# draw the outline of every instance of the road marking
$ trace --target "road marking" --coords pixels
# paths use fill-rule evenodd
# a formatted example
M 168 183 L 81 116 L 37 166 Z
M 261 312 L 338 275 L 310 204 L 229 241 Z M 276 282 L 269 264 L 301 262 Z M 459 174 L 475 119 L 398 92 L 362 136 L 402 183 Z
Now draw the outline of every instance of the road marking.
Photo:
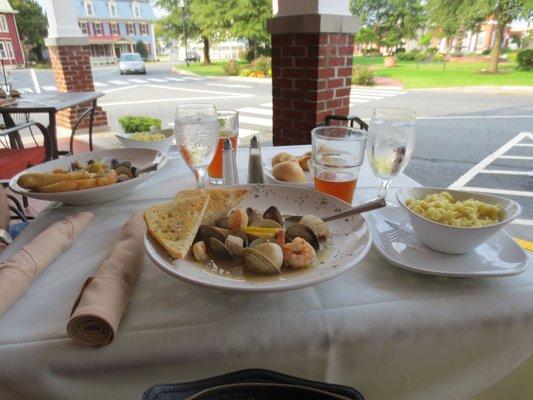
M 101 87 L 108 86 L 108 84 L 106 83 L 95 81 L 93 81 L 94 87 Z
M 239 128 L 239 138 L 247 137 L 258 134 L 259 132 L 259 131 L 251 129 L 241 128 Z
M 240 115 L 239 118 L 239 122 L 248 124 L 261 126 L 272 127 L 272 119 L 259 118 L 242 115 Z
M 227 99 L 227 96 L 201 96 L 197 97 L 183 97 L 175 98 L 155 99 L 139 101 L 127 101 L 119 102 L 99 103 L 99 105 L 104 106 L 117 106 L 126 105 L 145 104 L 158 103 L 171 102 L 192 101 L 200 100 L 223 99 Z M 250 97 L 252 96 L 244 95 L 240 97 Z M 242 117 L 238 119 L 242 122 Z
M 157 78 L 147 78 L 148 81 L 155 82 L 167 82 L 163 79 Z
M 358 94 L 373 94 L 388 97 L 392 97 L 396 96 L 400 94 L 404 94 L 407 92 L 395 92 L 387 91 L 375 90 L 367 89 L 369 90 L 361 89 L 351 89 L 351 94 L 357 93 Z
M 241 108 L 238 108 L 237 111 L 241 113 L 247 113 L 263 115 L 272 116 L 273 114 L 273 110 L 271 109 L 264 109 L 252 107 L 245 107 Z
M 370 102 L 370 100 L 354 99 L 350 98 L 350 105 L 352 105 L 356 103 L 365 103 Z
M 376 100 L 384 98 L 380 96 L 362 95 L 358 95 L 360 94 L 352 95 L 351 93 L 350 98 L 351 100 L 360 99 L 365 99 Z
M 464 186 L 460 189 L 462 190 L 471 191 L 483 193 L 488 193 L 508 195 L 518 196 L 533 197 L 533 192 L 531 191 L 520 191 L 501 189 L 492 188 L 476 187 L 472 187 Z
M 118 85 L 128 85 L 129 83 L 125 81 L 121 80 L 111 80 L 107 82 L 110 83 Z
M 507 170 L 496 170 L 487 169 L 479 171 L 479 173 L 486 174 L 493 174 L 512 175 L 516 175 L 533 176 L 533 171 L 527 171 Z
M 494 152 L 481 161 L 459 178 L 448 187 L 451 189 L 460 189 L 465 185 L 479 173 L 479 171 L 484 170 L 487 166 L 500 157 L 517 143 L 523 139 L 527 137 L 533 137 L 533 135 L 526 132 L 521 132 Z
M 212 83 L 208 83 L 205 85 L 210 86 L 224 87 L 233 88 L 253 88 L 253 86 L 236 84 L 220 84 Z
M 514 146 L 519 147 L 533 147 L 533 143 L 518 143 Z
M 533 220 L 525 219 L 516 219 L 512 221 L 511 220 L 511 224 L 525 225 L 529 226 L 533 226 Z
M 171 86 L 165 86 L 159 85 L 149 84 L 145 86 L 163 89 L 181 91 L 191 92 L 198 93 L 209 93 L 218 95 L 222 94 L 231 96 L 240 97 L 255 97 L 255 94 L 247 94 L 234 92 L 216 91 L 212 90 L 194 89 L 186 88 Z
M 263 107 L 273 107 L 273 103 L 271 102 L 267 102 L 269 103 L 264 103 L 259 106 Z
M 187 80 L 203 80 L 203 79 L 198 77 L 184 76 L 183 78 Z
M 33 90 L 30 88 L 22 88 L 17 90 L 21 93 L 33 93 Z
M 47 91 L 57 91 L 57 90 L 56 86 L 42 86 L 42 90 L 43 89 Z
M 130 82 L 135 83 L 147 83 L 147 80 L 135 78 L 131 78 L 127 80 Z
M 449 116 L 427 117 L 417 117 L 416 120 L 431 120 L 436 119 L 434 120 L 457 119 L 501 119 L 524 118 L 533 118 L 533 115 L 490 115 L 488 116 Z
M 120 72 L 114 67 L 110 67 L 113 69 L 103 72 L 101 72 L 93 70 L 93 77 L 99 76 L 98 77 L 105 75 L 108 75 L 116 72 Z
M 41 89 L 36 75 L 35 70 L 33 67 L 31 70 L 30 68 L 30 75 L 31 75 L 34 87 L 36 93 L 41 93 Z
M 186 80 L 181 78 L 167 77 L 169 78 L 164 78 L 171 81 L 181 82 Z
M 106 90 L 102 91 L 107 94 L 110 93 L 117 92 L 125 90 L 128 90 L 139 87 L 139 85 L 131 85 L 127 86 L 123 86 L 116 88 Z
M 521 160 L 533 160 L 533 156 L 521 156 L 507 155 L 503 155 L 498 158 L 503 159 Z

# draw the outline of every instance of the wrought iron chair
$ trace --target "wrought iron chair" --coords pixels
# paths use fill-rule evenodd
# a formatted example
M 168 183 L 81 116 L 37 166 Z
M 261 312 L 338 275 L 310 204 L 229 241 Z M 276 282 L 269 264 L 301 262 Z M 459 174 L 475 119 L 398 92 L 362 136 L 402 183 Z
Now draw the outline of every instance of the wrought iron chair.
M 328 115 L 325 119 L 325 126 L 329 126 L 333 120 L 342 121 L 348 121 L 350 127 L 354 127 L 354 123 L 357 123 L 359 125 L 360 129 L 367 131 L 369 126 L 368 125 L 368 124 L 358 117 L 356 116 L 352 116 L 332 115 Z

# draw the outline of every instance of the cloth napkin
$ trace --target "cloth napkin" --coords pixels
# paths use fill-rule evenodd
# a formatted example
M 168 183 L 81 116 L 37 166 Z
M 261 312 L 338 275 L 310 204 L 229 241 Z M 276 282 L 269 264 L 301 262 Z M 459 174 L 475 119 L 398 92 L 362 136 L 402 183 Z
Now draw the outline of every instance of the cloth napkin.
M 145 226 L 141 211 L 130 217 L 123 227 L 118 240 L 109 258 L 105 260 L 98 270 L 95 276 L 89 277 L 85 282 L 73 306 L 67 328 L 67 332 L 72 339 L 81 344 L 91 346 L 100 346 L 110 344 L 116 336 L 121 318 L 126 309 L 141 268 L 141 260 L 144 252 L 143 241 Z
M 38 235 L 30 243 L 25 245 L 7 261 L 0 263 L 0 317 L 23 295 L 33 282 L 49 265 L 72 245 L 86 228 L 94 217 L 92 212 L 81 212 L 73 216 L 68 216 L 53 224 Z

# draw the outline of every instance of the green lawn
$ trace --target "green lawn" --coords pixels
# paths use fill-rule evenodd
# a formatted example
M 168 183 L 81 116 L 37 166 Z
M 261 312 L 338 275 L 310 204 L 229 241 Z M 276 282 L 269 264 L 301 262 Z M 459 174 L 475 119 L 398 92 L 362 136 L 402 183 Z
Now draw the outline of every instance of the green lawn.
M 189 71 L 198 75 L 203 76 L 220 76 L 224 75 L 223 67 L 228 61 L 214 61 L 209 65 L 205 65 L 200 62 L 198 63 L 191 63 L 189 67 L 186 66 L 186 64 L 180 64 L 175 66 L 174 68 Z M 240 60 L 237 62 L 240 64 L 241 68 L 248 64 L 246 61 Z
M 396 68 L 384 68 L 383 63 L 383 57 L 369 57 L 355 56 L 353 64 L 364 64 L 369 66 L 374 72 L 376 76 L 389 77 L 401 81 L 406 88 L 454 87 L 475 86 L 533 86 L 533 71 L 517 71 L 514 64 L 505 62 L 499 64 L 499 74 L 490 74 L 482 71 L 487 68 L 487 63 L 483 62 L 467 63 L 425 63 L 420 63 L 409 61 L 399 61 Z

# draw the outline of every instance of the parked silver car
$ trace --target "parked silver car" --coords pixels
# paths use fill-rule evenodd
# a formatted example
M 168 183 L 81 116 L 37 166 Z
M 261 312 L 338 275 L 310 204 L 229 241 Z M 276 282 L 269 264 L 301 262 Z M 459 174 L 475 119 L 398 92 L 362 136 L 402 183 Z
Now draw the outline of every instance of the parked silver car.
M 144 62 L 141 57 L 139 53 L 124 53 L 120 55 L 119 64 L 119 70 L 121 75 L 127 73 L 137 73 L 146 74 L 146 68 Z

